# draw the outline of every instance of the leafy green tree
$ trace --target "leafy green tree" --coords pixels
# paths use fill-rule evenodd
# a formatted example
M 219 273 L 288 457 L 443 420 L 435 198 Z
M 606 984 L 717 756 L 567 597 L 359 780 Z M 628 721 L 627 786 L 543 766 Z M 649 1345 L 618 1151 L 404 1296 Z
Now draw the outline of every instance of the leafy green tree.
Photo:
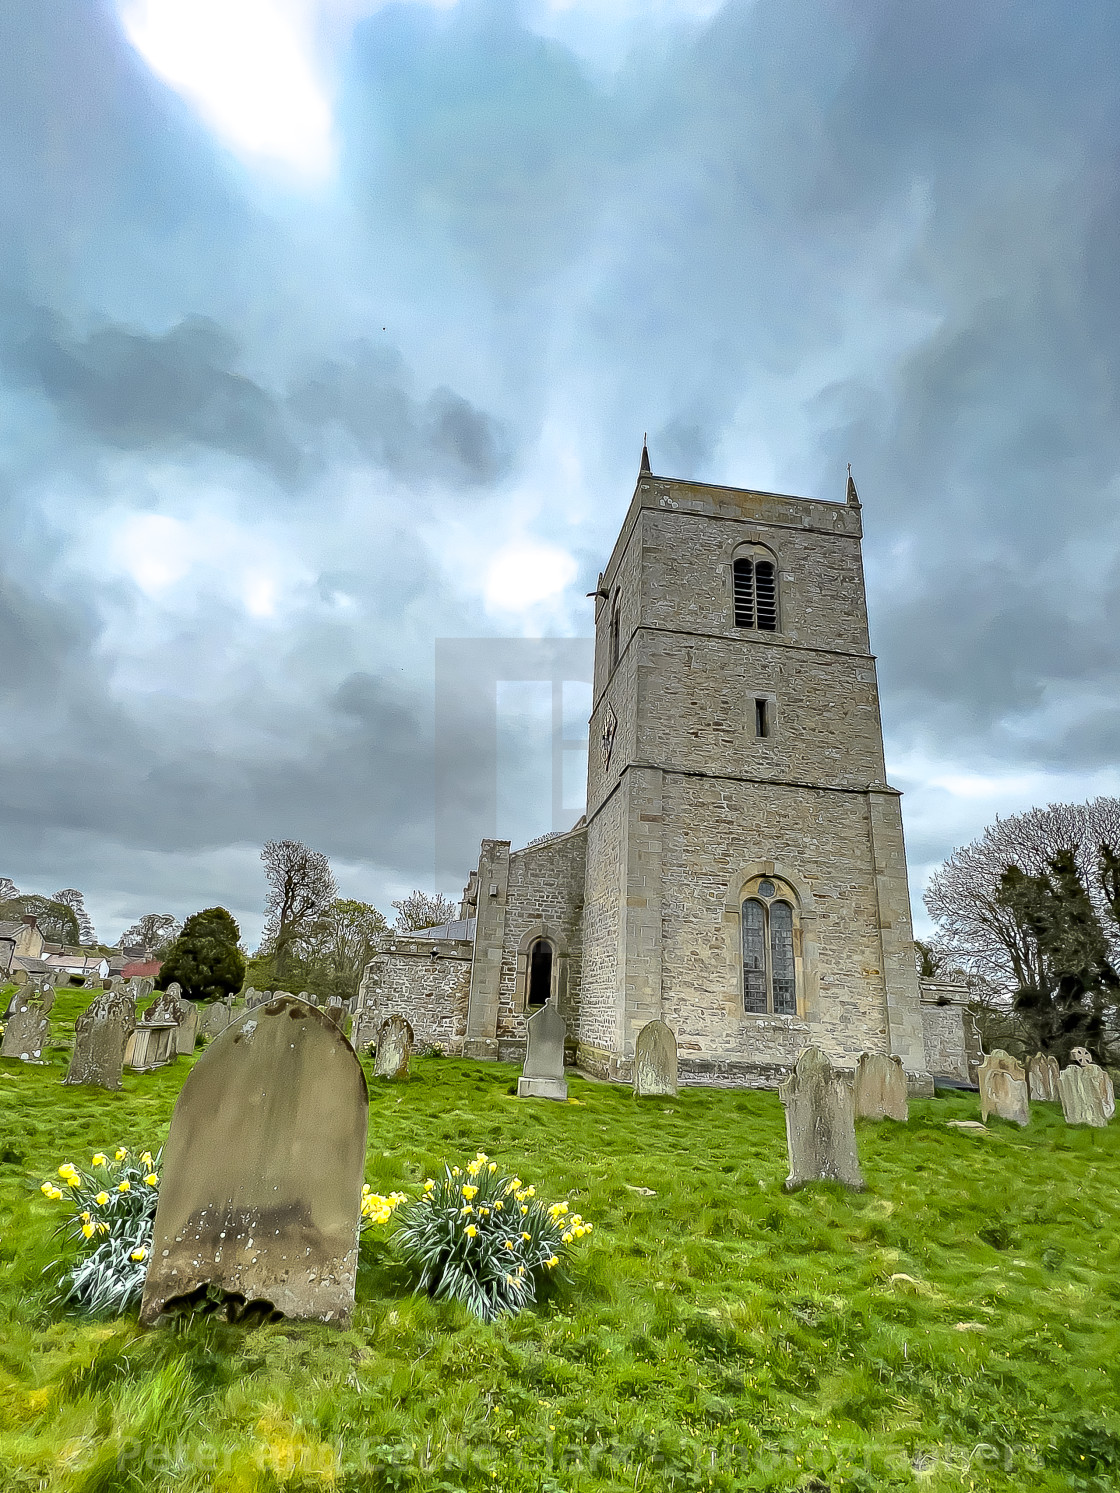
M 1109 940 L 1078 867 L 1076 853 L 1069 848 L 1053 854 L 1045 871 L 1031 876 L 1013 864 L 1003 870 L 998 897 L 1023 932 L 1023 945 L 1033 945 L 1034 957 L 1023 968 L 1030 971 L 1014 993 L 1012 1004 L 1029 1045 L 1065 1061 L 1074 1046 L 1086 1046 L 1100 1052 L 1109 1013 L 1120 994 L 1120 979 L 1111 961 Z
M 239 947 L 240 931 L 236 921 L 225 908 L 213 907 L 188 917 L 179 936 L 174 940 L 163 962 L 157 982 L 159 989 L 165 989 L 174 981 L 178 981 L 186 997 L 196 1001 L 221 999 L 241 989 L 245 973 L 245 959 Z
M 45 897 L 33 894 L 26 894 L 0 903 L 0 921 L 9 920 L 17 921 L 27 915 L 35 916 L 41 933 L 47 942 L 75 947 L 80 945 L 80 927 L 74 911 L 70 906 Z

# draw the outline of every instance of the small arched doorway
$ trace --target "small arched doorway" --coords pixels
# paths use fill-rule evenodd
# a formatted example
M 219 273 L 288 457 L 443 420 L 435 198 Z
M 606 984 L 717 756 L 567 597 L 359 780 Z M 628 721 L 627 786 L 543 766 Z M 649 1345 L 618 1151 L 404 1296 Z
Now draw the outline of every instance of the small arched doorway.
M 529 1009 L 539 1009 L 549 1000 L 552 991 L 553 953 L 552 945 L 546 939 L 538 939 L 532 946 L 529 957 L 529 973 L 527 1003 Z

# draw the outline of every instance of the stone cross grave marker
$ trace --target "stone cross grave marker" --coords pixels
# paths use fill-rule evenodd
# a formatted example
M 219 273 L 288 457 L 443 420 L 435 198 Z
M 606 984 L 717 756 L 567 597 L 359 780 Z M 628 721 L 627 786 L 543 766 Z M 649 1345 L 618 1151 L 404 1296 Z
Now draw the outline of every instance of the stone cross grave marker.
M 527 1020 L 527 1046 L 522 1075 L 518 1080 L 517 1091 L 518 1097 L 540 1097 L 563 1101 L 567 1100 L 567 1085 L 564 1075 L 564 1050 L 566 1038 L 566 1024 L 550 1000 Z
M 1071 1051 L 1071 1064 L 1059 1074 L 1059 1090 L 1064 1116 L 1068 1124 L 1077 1125 L 1084 1124 L 1103 1129 L 1115 1113 L 1115 1097 L 1112 1081 L 1108 1073 L 1094 1062 L 1088 1050 L 1078 1046 Z
M 354 1305 L 360 1207 L 368 1122 L 368 1096 L 362 1067 L 350 1045 L 322 1011 L 283 995 L 256 1008 L 216 1037 L 194 1065 L 176 1103 L 163 1158 L 163 1173 L 140 1315 L 144 1324 L 197 1307 L 223 1310 L 229 1320 L 287 1317 L 348 1325 Z
M 675 1034 L 662 1020 L 653 1020 L 642 1027 L 636 1039 L 634 1063 L 634 1092 L 637 1097 L 653 1097 L 676 1096 L 678 1092 L 678 1058 Z
M 42 1054 L 48 1042 L 50 1031 L 49 1014 L 55 999 L 55 992 L 48 982 L 30 981 L 19 990 L 10 1007 L 0 1051 L 0 1056 L 14 1058 L 31 1063 L 43 1062 Z
M 787 1192 L 817 1181 L 836 1182 L 856 1190 L 863 1190 L 865 1184 L 860 1169 L 855 1137 L 853 1092 L 843 1075 L 837 1072 L 820 1049 L 809 1047 L 802 1051 L 792 1073 L 779 1087 L 779 1096 L 784 1107 L 790 1170 L 785 1185 Z
M 1022 1065 L 1005 1051 L 997 1048 L 985 1056 L 978 1070 L 977 1077 L 980 1092 L 981 1118 L 984 1123 L 993 1112 L 1004 1120 L 1024 1126 L 1030 1124 L 1029 1090 L 1025 1071 Z
M 854 1084 L 854 1103 L 856 1117 L 877 1120 L 888 1118 L 905 1124 L 908 1120 L 908 1081 L 900 1057 L 883 1053 L 862 1053 L 857 1062 Z
M 113 1091 L 121 1090 L 121 1076 L 126 1046 L 136 1024 L 135 1004 L 130 994 L 123 990 L 100 992 L 76 1021 L 73 1054 L 67 1074 L 63 1081 L 67 1085 L 91 1086 Z
M 414 1036 L 413 1028 L 402 1015 L 392 1014 L 382 1024 L 377 1035 L 374 1065 L 374 1077 L 403 1081 L 409 1079 L 409 1068 Z
M 1029 1060 L 1027 1066 L 1029 1097 L 1032 1102 L 1056 1102 L 1060 1101 L 1059 1078 L 1059 1066 L 1057 1058 L 1037 1051 Z

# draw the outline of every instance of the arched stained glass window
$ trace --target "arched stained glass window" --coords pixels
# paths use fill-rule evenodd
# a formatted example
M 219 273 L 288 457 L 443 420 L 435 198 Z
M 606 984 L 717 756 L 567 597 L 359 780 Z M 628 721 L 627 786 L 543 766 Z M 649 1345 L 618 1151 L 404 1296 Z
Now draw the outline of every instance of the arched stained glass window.
M 744 1009 L 747 1013 L 789 1015 L 797 1015 L 797 970 L 795 948 L 795 912 L 791 903 L 780 898 L 773 900 L 778 889 L 774 882 L 764 878 L 758 884 L 753 895 L 746 896 L 741 905 L 741 918 Z
M 772 902 L 769 910 L 773 1008 L 777 1014 L 796 1014 L 796 990 L 793 933 L 793 909 L 788 903 L 781 901 Z
M 742 929 L 745 1011 L 764 1014 L 768 1010 L 766 967 L 766 909 L 763 903 L 749 898 L 742 905 Z

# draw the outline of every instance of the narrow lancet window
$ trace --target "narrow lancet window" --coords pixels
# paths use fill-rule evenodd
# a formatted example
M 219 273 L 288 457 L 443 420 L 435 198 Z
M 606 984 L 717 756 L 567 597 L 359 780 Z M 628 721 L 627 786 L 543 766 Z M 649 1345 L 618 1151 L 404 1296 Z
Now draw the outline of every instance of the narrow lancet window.
M 744 1006 L 746 1011 L 761 1014 L 767 1011 L 766 943 L 765 936 L 766 909 L 762 903 L 749 898 L 742 906 L 742 927 L 744 986 Z
M 793 909 L 788 903 L 777 901 L 770 905 L 770 941 L 773 996 L 773 1008 L 777 1014 L 796 1015 L 796 991 L 793 934 Z
M 779 890 L 774 881 L 763 877 L 756 885 L 754 892 L 741 902 L 741 918 L 744 1009 L 746 1013 L 797 1016 L 797 970 L 795 936 L 795 911 L 793 905 L 775 894 Z
M 534 943 L 530 952 L 527 1006 L 531 1009 L 538 1009 L 546 1003 L 551 995 L 552 983 L 553 949 L 547 940 L 541 939 Z
M 735 627 L 754 628 L 755 609 L 754 604 L 754 562 L 749 559 L 739 559 L 733 563 Z
M 734 623 L 736 627 L 775 632 L 778 628 L 778 578 L 776 566 L 772 559 L 755 556 L 738 556 L 732 564 Z

